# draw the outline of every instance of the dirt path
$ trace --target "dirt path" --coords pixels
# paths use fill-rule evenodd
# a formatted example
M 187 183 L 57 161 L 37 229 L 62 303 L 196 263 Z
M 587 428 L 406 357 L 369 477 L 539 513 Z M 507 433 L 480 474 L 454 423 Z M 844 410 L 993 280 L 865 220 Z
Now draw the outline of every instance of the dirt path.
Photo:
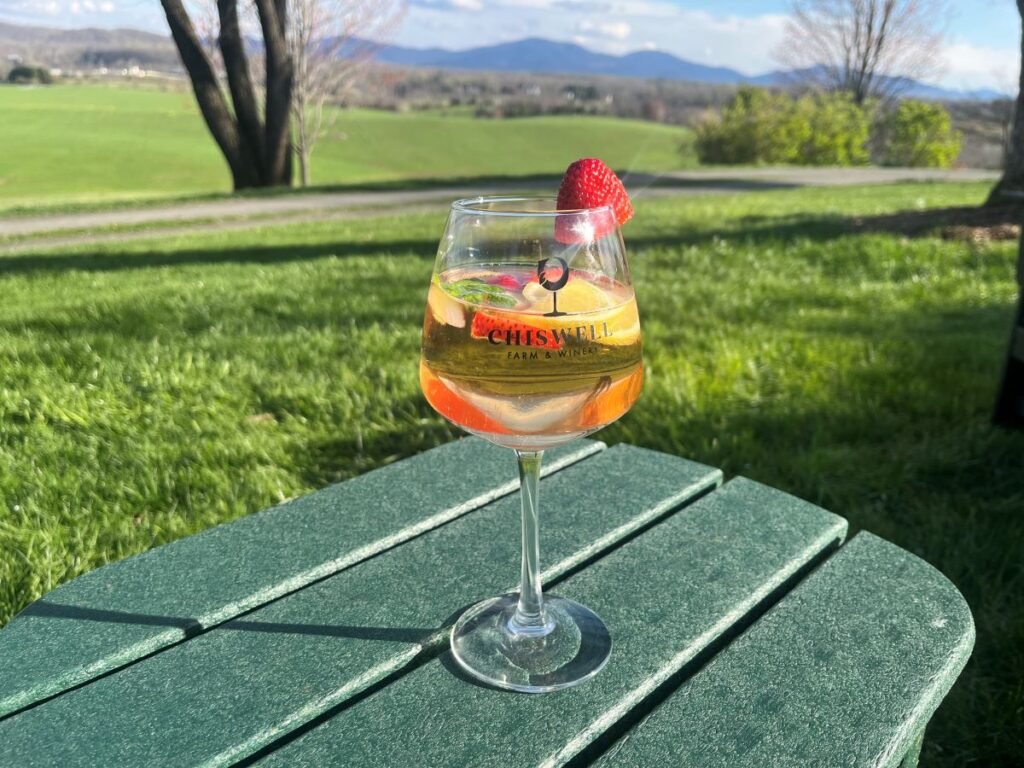
M 444 209 L 452 199 L 479 195 L 553 190 L 553 180 L 526 180 L 519 182 L 482 183 L 476 186 L 457 186 L 415 190 L 302 193 L 252 198 L 233 198 L 91 212 L 0 218 L 0 238 L 31 238 L 0 245 L 0 252 L 127 240 L 148 237 L 243 229 L 266 223 L 289 223 L 379 215 L 415 210 Z M 732 169 L 677 172 L 656 178 L 646 174 L 631 174 L 623 178 L 633 195 L 644 197 L 696 195 L 808 186 L 838 186 L 906 181 L 958 181 L 993 180 L 998 176 L 994 172 L 965 170 L 949 171 L 874 168 L 842 169 Z M 110 227 L 143 227 L 156 224 L 156 228 L 133 231 L 89 232 Z

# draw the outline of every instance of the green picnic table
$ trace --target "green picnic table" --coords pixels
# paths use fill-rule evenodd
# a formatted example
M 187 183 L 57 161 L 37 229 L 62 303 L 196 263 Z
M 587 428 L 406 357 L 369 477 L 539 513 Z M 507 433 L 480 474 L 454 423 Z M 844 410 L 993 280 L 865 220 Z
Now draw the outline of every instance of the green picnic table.
M 807 502 L 742 477 L 725 482 L 717 469 L 650 450 L 583 440 L 548 453 L 541 491 L 544 587 L 584 603 L 604 618 L 615 643 L 607 668 L 583 686 L 542 696 L 511 693 L 474 684 L 460 674 L 447 653 L 447 631 L 463 608 L 481 598 L 513 589 L 519 554 L 519 513 L 512 453 L 470 437 L 78 577 L 30 605 L 0 633 L 0 766 L 316 765 L 391 766 L 787 766 L 914 766 L 928 721 L 965 664 L 975 640 L 971 614 L 961 595 L 941 574 L 913 555 L 865 531 L 845 543 L 846 521 Z

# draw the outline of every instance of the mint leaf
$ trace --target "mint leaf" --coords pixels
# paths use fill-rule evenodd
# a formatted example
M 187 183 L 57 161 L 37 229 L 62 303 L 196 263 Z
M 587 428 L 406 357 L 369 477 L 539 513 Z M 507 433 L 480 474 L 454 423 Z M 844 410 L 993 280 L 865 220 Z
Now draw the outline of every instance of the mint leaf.
M 501 286 L 490 284 L 479 278 L 467 278 L 451 283 L 444 284 L 444 290 L 454 297 L 473 304 L 488 304 L 501 307 L 514 307 L 518 302 L 507 289 Z

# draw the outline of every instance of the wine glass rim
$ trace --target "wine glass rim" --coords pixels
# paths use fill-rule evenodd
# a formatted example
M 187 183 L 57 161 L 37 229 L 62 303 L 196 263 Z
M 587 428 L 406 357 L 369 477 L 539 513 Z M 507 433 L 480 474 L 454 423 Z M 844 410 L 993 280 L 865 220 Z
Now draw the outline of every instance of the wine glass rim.
M 452 204 L 452 209 L 457 211 L 490 216 L 517 217 L 554 217 L 570 215 L 591 214 L 597 212 L 613 212 L 613 208 L 610 204 L 588 208 L 562 209 L 557 208 L 557 198 L 549 195 L 529 196 L 489 196 L 483 195 L 474 197 L 455 200 Z M 524 203 L 550 203 L 551 209 L 529 210 L 525 208 L 521 210 L 512 209 L 498 210 L 483 206 L 497 203 L 506 204 Z

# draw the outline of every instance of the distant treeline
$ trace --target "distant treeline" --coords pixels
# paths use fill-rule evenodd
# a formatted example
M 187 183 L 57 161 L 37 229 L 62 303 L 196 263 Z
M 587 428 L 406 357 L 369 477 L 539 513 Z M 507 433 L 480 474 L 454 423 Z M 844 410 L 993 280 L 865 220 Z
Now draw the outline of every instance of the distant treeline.
M 347 105 L 401 111 L 436 110 L 471 114 L 484 119 L 507 119 L 570 114 L 609 116 L 699 127 L 720 117 L 739 91 L 738 86 L 612 77 L 410 69 L 375 64 L 359 85 L 338 101 Z M 939 104 L 951 117 L 951 129 L 962 137 L 958 163 L 971 167 L 1000 168 L 1013 110 L 1011 100 L 983 102 L 959 101 Z M 869 158 L 876 163 L 894 159 L 886 153 L 883 135 L 893 130 L 890 124 L 879 123 L 876 118 L 893 110 L 888 106 L 868 120 L 868 138 L 865 146 Z M 836 105 L 830 118 L 829 109 L 813 110 L 805 101 L 800 112 L 807 118 L 812 112 L 826 129 L 832 117 L 849 115 Z M 842 149 L 844 141 L 832 142 L 836 157 L 849 156 L 848 162 L 863 162 L 864 155 L 855 139 L 853 151 Z M 817 148 L 803 156 L 826 156 L 830 152 Z
M 509 118 L 573 114 L 612 116 L 686 125 L 697 123 L 708 108 L 719 108 L 725 105 L 736 91 L 734 86 L 662 80 L 564 75 L 409 69 L 375 66 L 354 91 L 346 95 L 345 102 L 351 105 L 405 111 L 451 109 L 470 112 L 481 118 Z

